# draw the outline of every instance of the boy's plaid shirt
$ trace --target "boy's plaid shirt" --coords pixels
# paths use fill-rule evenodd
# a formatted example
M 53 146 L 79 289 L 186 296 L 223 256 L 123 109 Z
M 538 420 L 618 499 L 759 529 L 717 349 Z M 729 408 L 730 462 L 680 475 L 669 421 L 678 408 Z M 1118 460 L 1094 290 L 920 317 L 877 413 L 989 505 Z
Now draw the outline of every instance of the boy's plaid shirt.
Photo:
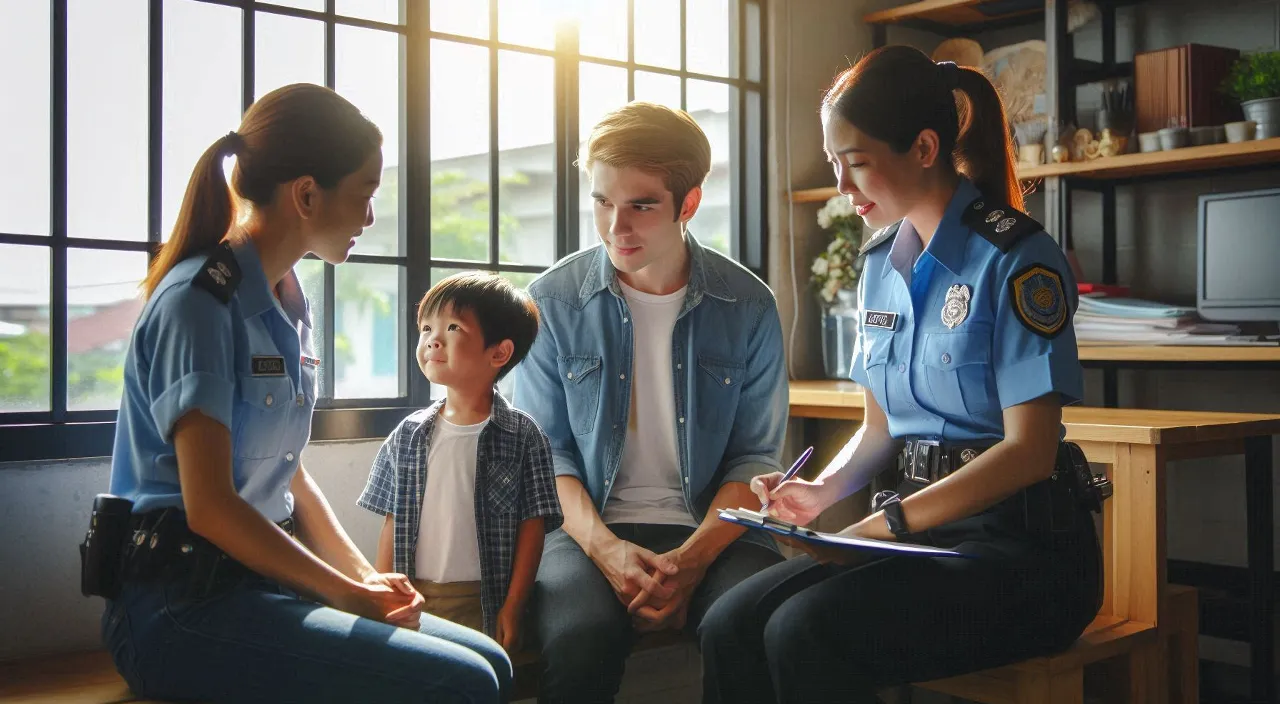
M 513 408 L 495 389 L 490 420 L 479 436 L 474 509 L 480 555 L 483 622 L 485 632 L 493 635 L 497 615 L 507 595 L 519 524 L 524 520 L 543 517 L 547 533 L 559 527 L 563 520 L 556 490 L 548 438 L 528 415 Z M 356 504 L 380 515 L 394 514 L 394 547 L 393 570 L 415 579 L 415 558 L 426 482 L 428 450 L 434 423 L 443 401 L 405 417 L 383 444 L 374 461 L 368 482 Z

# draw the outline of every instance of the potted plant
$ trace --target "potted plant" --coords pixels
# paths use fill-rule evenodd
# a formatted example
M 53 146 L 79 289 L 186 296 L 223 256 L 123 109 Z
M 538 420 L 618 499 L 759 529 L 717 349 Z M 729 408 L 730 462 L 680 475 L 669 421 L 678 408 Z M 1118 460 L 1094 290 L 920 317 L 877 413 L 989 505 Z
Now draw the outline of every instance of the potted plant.
M 1246 120 L 1256 122 L 1256 138 L 1261 139 L 1280 136 L 1280 51 L 1267 51 L 1243 55 L 1233 65 L 1223 85 L 1223 90 L 1230 96 L 1240 101 Z
M 822 310 L 822 342 L 824 369 L 829 378 L 848 379 L 856 332 L 857 311 L 856 290 L 864 259 L 858 253 L 863 236 L 862 222 L 845 195 L 830 198 L 819 212 L 817 217 L 820 227 L 832 233 L 832 238 L 825 250 L 816 257 L 811 267 L 811 283 Z

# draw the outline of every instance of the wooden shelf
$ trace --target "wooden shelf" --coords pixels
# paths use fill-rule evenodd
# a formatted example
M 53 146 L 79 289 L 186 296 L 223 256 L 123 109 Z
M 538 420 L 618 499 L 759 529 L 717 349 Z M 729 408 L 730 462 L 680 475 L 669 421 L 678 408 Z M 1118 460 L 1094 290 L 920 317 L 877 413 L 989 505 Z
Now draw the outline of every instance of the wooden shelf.
M 1078 349 L 1079 360 L 1086 361 L 1154 362 L 1183 362 L 1194 363 L 1217 362 L 1272 362 L 1280 364 L 1280 346 L 1235 346 L 1189 345 L 1185 346 L 1165 345 L 1137 346 L 1129 345 L 1079 344 Z
M 1235 167 L 1269 164 L 1280 164 L 1280 137 L 1231 144 L 1227 143 L 1147 153 L 1135 153 L 1097 159 L 1091 161 L 1048 164 L 1020 168 L 1017 175 L 1023 180 L 1036 180 L 1049 177 L 1060 176 L 1099 180 L 1122 179 L 1169 174 L 1209 171 Z M 838 193 L 835 186 L 792 191 L 788 194 L 793 203 L 824 202 Z
M 1043 14 L 1043 6 L 997 14 L 984 12 L 977 7 L 992 0 L 922 0 L 864 15 L 863 21 L 868 24 L 893 24 L 914 21 L 920 21 L 955 27 L 967 27 L 1016 17 Z
M 1121 179 L 1155 175 L 1214 170 L 1235 167 L 1274 163 L 1280 163 L 1280 137 L 1242 142 L 1218 144 L 1147 153 L 1134 153 L 1102 158 L 1091 161 L 1047 164 L 1019 169 L 1018 176 L 1024 180 L 1038 179 L 1055 176 L 1067 176 L 1096 179 Z

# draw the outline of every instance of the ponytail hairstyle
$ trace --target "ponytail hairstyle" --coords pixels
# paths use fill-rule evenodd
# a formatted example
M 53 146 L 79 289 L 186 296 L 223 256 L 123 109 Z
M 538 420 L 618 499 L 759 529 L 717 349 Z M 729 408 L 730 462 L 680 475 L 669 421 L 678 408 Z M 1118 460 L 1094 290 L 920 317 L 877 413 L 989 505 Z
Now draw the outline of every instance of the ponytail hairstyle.
M 824 114 L 833 112 L 870 137 L 887 143 L 895 153 L 906 153 L 922 131 L 929 128 L 938 134 L 940 151 L 950 168 L 971 180 L 986 198 L 997 199 L 1018 210 L 1024 209 L 1023 194 L 1015 173 L 1015 156 L 1003 103 L 995 88 L 982 72 L 949 62 L 935 63 L 921 51 L 907 46 L 886 46 L 875 50 L 841 73 L 823 97 L 821 108 Z
M 346 176 L 358 170 L 382 145 L 382 132 L 353 105 L 329 88 L 302 83 L 278 88 L 259 99 L 245 112 L 240 128 L 220 138 L 204 151 L 192 172 L 171 237 L 160 248 L 141 286 L 149 299 L 160 282 L 177 263 L 219 245 L 230 229 L 235 208 L 232 194 L 262 208 L 273 203 L 277 186 L 310 175 L 322 189 L 332 189 Z M 223 160 L 231 155 L 237 157 L 229 189 L 224 173 Z

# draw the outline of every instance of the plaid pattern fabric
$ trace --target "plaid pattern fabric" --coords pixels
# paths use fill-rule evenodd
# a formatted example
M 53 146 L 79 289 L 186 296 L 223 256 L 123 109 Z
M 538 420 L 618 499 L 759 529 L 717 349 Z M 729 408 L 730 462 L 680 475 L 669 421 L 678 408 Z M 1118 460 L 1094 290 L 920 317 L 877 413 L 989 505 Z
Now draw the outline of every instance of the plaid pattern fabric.
M 543 517 L 547 533 L 559 527 L 563 520 L 556 490 L 549 440 L 530 417 L 514 408 L 495 390 L 490 421 L 481 432 L 478 445 L 474 514 L 477 528 L 481 570 L 481 598 L 485 633 L 493 636 L 497 615 L 507 595 L 519 524 L 524 520 Z M 356 504 L 380 515 L 394 514 L 394 547 L 393 570 L 413 578 L 424 491 L 426 486 L 428 449 L 436 417 L 444 401 L 440 401 L 405 418 L 384 442 L 374 461 L 366 487 Z

